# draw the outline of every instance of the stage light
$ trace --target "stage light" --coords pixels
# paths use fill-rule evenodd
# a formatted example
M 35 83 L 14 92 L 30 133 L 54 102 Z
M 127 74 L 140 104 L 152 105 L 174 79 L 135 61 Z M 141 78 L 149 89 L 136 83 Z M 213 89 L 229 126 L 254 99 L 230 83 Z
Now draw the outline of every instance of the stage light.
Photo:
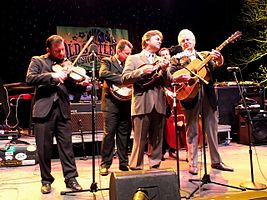
M 149 200 L 148 193 L 144 188 L 138 188 L 135 193 L 133 199 L 134 200 Z

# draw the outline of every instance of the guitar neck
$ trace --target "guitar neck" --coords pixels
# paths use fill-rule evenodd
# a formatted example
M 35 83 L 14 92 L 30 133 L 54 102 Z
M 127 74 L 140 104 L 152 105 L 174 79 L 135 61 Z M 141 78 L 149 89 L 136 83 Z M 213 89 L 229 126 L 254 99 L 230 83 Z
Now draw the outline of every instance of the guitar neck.
M 198 69 L 202 69 L 212 58 L 211 54 L 209 54 L 202 62 Z M 229 43 L 228 40 L 225 40 L 220 46 L 216 48 L 217 51 L 221 51 L 223 47 L 224 47 Z

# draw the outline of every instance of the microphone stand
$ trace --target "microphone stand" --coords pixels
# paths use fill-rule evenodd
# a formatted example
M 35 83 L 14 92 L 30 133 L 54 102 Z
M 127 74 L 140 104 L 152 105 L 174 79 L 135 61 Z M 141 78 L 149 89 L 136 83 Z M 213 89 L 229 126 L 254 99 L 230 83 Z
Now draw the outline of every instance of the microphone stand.
M 179 127 L 178 129 L 177 108 L 177 97 L 176 99 L 177 86 L 182 86 L 178 83 L 172 83 L 173 89 L 173 95 L 172 93 L 173 103 L 174 119 L 175 129 L 176 151 L 176 157 L 177 175 L 177 179 L 179 191 L 178 190 L 180 198 L 184 198 L 184 196 L 181 196 L 180 192 L 180 173 L 179 156 L 179 146 L 181 138 L 181 133 Z
M 235 189 L 239 189 L 243 191 L 245 191 L 245 188 L 228 185 L 216 182 L 211 180 L 210 176 L 207 172 L 206 152 L 206 148 L 205 147 L 206 143 L 205 134 L 205 129 L 204 124 L 205 126 L 204 119 L 205 119 L 203 106 L 203 102 L 204 92 L 203 83 L 207 84 L 206 83 L 201 81 L 201 79 L 199 79 L 200 89 L 199 94 L 200 92 L 199 100 L 201 105 L 201 109 L 202 133 L 202 146 L 203 150 L 204 168 L 204 174 L 202 178 L 203 179 L 189 179 L 189 182 L 199 181 L 202 182 L 187 198 L 188 199 L 190 199 L 194 194 L 196 192 L 201 189 L 201 188 L 203 185 L 211 183 L 216 184 L 222 186 L 230 187 Z
M 177 116 L 177 104 L 176 100 L 177 102 L 176 93 L 176 84 L 172 84 L 173 86 L 173 96 L 172 94 L 173 102 L 174 119 L 175 127 L 175 131 L 176 149 L 177 158 L 176 159 L 177 163 L 176 161 L 177 169 L 177 174 L 178 188 L 180 188 L 180 175 L 179 158 L 179 148 L 178 150 L 179 143 L 178 139 L 180 135 L 180 131 L 179 131 L 177 123 L 178 123 Z
M 96 148 L 95 141 L 95 137 L 96 129 L 95 131 L 96 119 L 95 115 L 96 109 L 96 105 L 95 98 L 96 100 L 95 82 L 95 77 L 96 59 L 97 57 L 95 51 L 94 53 L 94 49 L 89 56 L 92 56 L 92 95 L 91 93 L 92 99 L 91 97 L 92 103 L 92 182 L 90 188 L 91 189 L 86 189 L 78 191 L 69 191 L 61 192 L 61 195 L 66 195 L 64 194 L 71 193 L 86 192 L 88 191 L 93 193 L 93 199 L 96 199 L 95 192 L 97 192 L 99 190 L 109 190 L 109 188 L 107 188 L 99 189 L 95 180 L 95 146 Z
M 250 113 L 250 112 L 247 105 L 240 85 L 237 78 L 236 73 L 237 72 L 233 71 L 233 74 L 236 82 L 238 86 L 239 91 L 242 101 L 244 105 L 245 110 L 247 114 L 248 133 L 249 153 L 250 163 L 251 181 L 241 183 L 240 186 L 247 189 L 252 190 L 263 190 L 267 188 L 267 186 L 264 184 L 255 182 L 254 179 L 253 167 L 252 150 L 251 132 L 252 129 L 252 133 L 254 131 L 254 127 Z M 251 130 L 250 129 L 251 126 Z

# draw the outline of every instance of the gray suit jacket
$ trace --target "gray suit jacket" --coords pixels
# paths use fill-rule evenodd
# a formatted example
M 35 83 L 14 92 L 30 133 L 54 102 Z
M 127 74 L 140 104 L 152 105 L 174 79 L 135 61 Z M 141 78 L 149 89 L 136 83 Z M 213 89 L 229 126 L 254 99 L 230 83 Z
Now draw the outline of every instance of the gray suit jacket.
M 161 114 L 166 115 L 166 97 L 164 93 L 164 86 L 168 86 L 171 82 L 171 73 L 167 70 L 164 72 L 160 71 L 158 80 L 148 89 L 143 89 L 140 83 L 145 78 L 142 71 L 139 67 L 145 64 L 149 64 L 148 58 L 145 55 L 143 51 L 142 52 L 134 55 L 131 55 L 127 57 L 125 65 L 122 76 L 122 80 L 123 84 L 133 84 L 133 94 L 131 108 L 131 116 L 146 114 L 150 113 L 155 106 L 156 111 Z M 160 58 L 156 57 L 156 61 Z

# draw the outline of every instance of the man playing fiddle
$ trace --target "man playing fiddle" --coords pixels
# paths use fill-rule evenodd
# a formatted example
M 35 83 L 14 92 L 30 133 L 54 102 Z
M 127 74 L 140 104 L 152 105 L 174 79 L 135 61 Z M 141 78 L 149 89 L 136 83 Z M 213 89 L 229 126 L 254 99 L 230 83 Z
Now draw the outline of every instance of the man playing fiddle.
M 64 39 L 58 35 L 51 35 L 46 41 L 46 54 L 39 56 L 33 56 L 29 65 L 26 77 L 26 81 L 28 84 L 36 87 L 32 115 L 34 123 L 34 133 L 37 147 L 41 177 L 41 184 L 42 182 L 41 193 L 46 194 L 51 192 L 51 185 L 54 180 L 54 178 L 51 173 L 51 162 L 53 147 L 53 138 L 55 137 L 58 149 L 59 158 L 62 166 L 66 187 L 75 191 L 82 190 L 82 188 L 77 181 L 78 173 L 76 167 L 74 153 L 72 147 L 72 141 L 71 118 L 69 96 L 69 88 L 79 87 L 83 87 L 75 81 L 69 78 L 69 75 L 72 67 L 70 62 L 63 70 L 53 71 L 52 67 L 55 64 L 62 64 L 65 60 L 65 52 Z M 85 85 L 90 84 L 86 78 L 81 84 Z

